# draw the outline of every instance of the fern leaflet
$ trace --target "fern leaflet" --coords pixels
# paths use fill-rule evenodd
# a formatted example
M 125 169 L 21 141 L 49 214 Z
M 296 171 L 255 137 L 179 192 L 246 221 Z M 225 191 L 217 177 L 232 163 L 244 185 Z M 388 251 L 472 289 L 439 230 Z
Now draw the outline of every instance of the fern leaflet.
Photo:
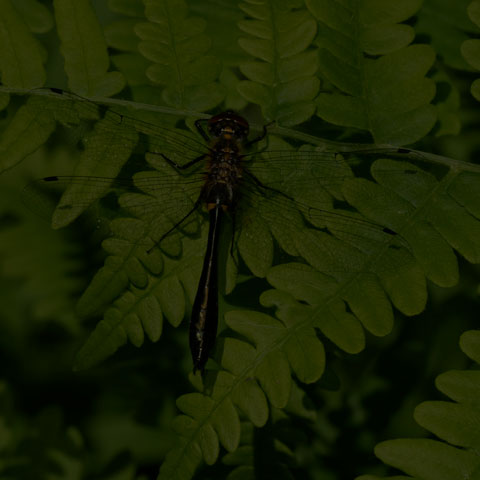
M 326 2 L 308 0 L 307 6 L 319 22 L 319 35 L 316 40 L 320 50 L 319 75 L 333 85 L 329 93 L 320 93 L 317 99 L 317 115 L 333 124 L 352 127 L 370 132 L 375 142 L 399 145 L 412 143 L 426 135 L 436 122 L 435 108 L 430 104 L 435 94 L 435 84 L 425 76 L 435 60 L 435 52 L 428 45 L 415 45 L 407 47 L 414 35 L 411 27 L 397 24 L 414 14 L 421 4 L 418 0 L 403 2 L 401 8 L 396 1 L 382 2 L 365 2 L 360 4 L 354 1 L 341 3 L 330 0 Z M 369 58 L 364 54 L 381 56 L 375 59 Z
M 476 39 L 466 39 L 461 46 L 461 51 L 464 58 L 471 66 L 477 70 L 480 70 L 480 40 Z M 468 7 L 468 13 L 471 20 L 476 26 L 480 28 L 480 6 L 478 1 L 472 1 Z M 472 83 L 471 90 L 472 95 L 478 100 L 480 101 L 480 80 L 478 79 Z
M 480 423 L 480 410 L 478 402 L 478 395 L 480 391 L 480 376 L 478 370 L 469 370 L 465 371 L 451 371 L 440 375 L 436 381 L 437 387 L 453 401 L 427 401 L 417 406 L 414 413 L 415 419 L 419 424 L 436 435 L 441 440 L 427 439 L 404 439 L 388 440 L 377 445 L 375 449 L 376 455 L 387 464 L 391 465 L 420 480 L 435 479 L 476 478 L 480 469 L 480 461 L 477 454 L 480 441 L 479 435 Z M 477 363 L 480 358 L 480 336 L 478 331 L 468 331 L 463 334 L 460 340 L 461 349 Z M 357 480 L 375 480 L 379 478 L 366 475 L 357 477 Z
M 205 23 L 203 19 L 196 17 L 187 17 L 187 6 L 183 1 L 173 1 L 147 0 L 145 14 L 150 23 L 140 23 L 135 26 L 135 31 L 140 38 L 139 51 L 149 60 L 154 62 L 146 71 L 148 78 L 154 83 L 163 87 L 162 97 L 167 105 L 200 111 L 213 108 L 221 102 L 224 96 L 216 79 L 220 72 L 220 62 L 215 57 L 206 55 L 211 45 L 211 39 L 204 33 Z
M 239 5 L 250 18 L 239 22 L 240 29 L 248 35 L 239 39 L 240 46 L 256 60 L 245 62 L 240 65 L 241 71 L 249 80 L 241 81 L 237 87 L 241 95 L 249 101 L 259 104 L 267 121 L 274 120 L 280 124 L 290 126 L 304 122 L 314 114 L 314 100 L 319 88 L 319 82 L 315 75 L 317 67 L 316 51 L 307 49 L 310 45 L 316 32 L 314 20 L 298 1 L 282 2 L 267 0 L 259 2 L 250 0 Z

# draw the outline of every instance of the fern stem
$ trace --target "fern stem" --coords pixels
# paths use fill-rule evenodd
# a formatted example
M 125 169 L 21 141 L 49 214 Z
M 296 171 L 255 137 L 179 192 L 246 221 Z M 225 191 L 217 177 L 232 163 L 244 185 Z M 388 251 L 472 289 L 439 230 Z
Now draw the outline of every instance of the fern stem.
M 325 151 L 344 153 L 364 153 L 364 154 L 397 156 L 401 158 L 417 161 L 419 160 L 438 165 L 442 165 L 454 170 L 480 173 L 480 165 L 470 163 L 440 155 L 413 149 L 400 147 L 388 144 L 349 143 L 333 141 L 301 132 L 285 127 L 274 126 L 268 128 L 269 134 L 277 134 L 289 138 L 324 147 Z M 82 99 L 105 105 L 118 106 L 138 110 L 149 111 L 183 117 L 199 118 L 203 119 L 210 118 L 210 115 L 188 110 L 181 110 L 169 107 L 140 103 L 127 100 L 99 97 L 86 98 L 70 94 L 69 92 L 57 93 L 50 89 L 41 88 L 37 89 L 12 88 L 0 86 L 0 92 L 19 95 L 36 95 L 68 100 Z M 254 129 L 262 130 L 264 126 L 250 122 L 250 126 Z

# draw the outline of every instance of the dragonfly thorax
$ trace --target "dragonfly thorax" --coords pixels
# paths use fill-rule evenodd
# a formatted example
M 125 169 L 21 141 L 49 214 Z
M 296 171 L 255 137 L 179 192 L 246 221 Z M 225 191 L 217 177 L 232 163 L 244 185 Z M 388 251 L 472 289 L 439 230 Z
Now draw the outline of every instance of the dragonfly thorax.
M 209 157 L 207 179 L 202 192 L 203 198 L 209 210 L 219 205 L 229 209 L 233 206 L 235 198 L 235 192 L 242 176 L 242 159 L 241 150 L 248 131 L 248 125 L 244 119 L 233 112 L 228 111 L 211 118 L 209 125 L 209 130 L 212 135 L 212 142 L 208 156 Z
M 202 194 L 205 202 L 208 205 L 220 205 L 226 207 L 228 209 L 233 206 L 235 199 L 235 193 L 241 177 L 241 173 L 240 168 L 227 162 L 222 162 L 212 167 L 204 186 Z

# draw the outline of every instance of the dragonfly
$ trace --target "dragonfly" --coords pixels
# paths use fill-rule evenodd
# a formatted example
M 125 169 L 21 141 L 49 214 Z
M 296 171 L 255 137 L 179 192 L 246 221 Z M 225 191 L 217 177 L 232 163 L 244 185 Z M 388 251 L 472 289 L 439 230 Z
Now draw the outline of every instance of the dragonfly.
M 321 152 L 309 146 L 296 150 L 281 139 L 268 139 L 267 146 L 255 148 L 268 138 L 266 125 L 259 135 L 249 140 L 250 127 L 246 119 L 229 109 L 208 119 L 197 119 L 194 124 L 197 134 L 170 124 L 154 124 L 110 108 L 104 108 L 88 100 L 66 92 L 55 90 L 65 104 L 55 110 L 56 117 L 68 125 L 76 115 L 95 121 L 95 128 L 86 138 L 83 156 L 85 160 L 71 176 L 49 176 L 29 184 L 23 193 L 24 202 L 34 211 L 40 210 L 51 189 L 64 191 L 52 217 L 53 226 L 59 227 L 68 224 L 111 191 L 117 192 L 119 206 L 133 216 L 148 220 L 150 228 L 143 238 L 133 241 L 145 243 L 148 255 L 158 248 L 168 255 L 178 255 L 177 242 L 184 235 L 194 234 L 199 222 L 209 221 L 206 251 L 191 315 L 189 337 L 194 371 L 204 372 L 205 365 L 214 348 L 218 325 L 218 254 L 221 228 L 227 213 L 232 220 L 233 230 L 230 252 L 232 259 L 242 257 L 250 270 L 262 276 L 258 264 L 264 263 L 261 236 L 267 229 L 284 252 L 294 257 L 300 256 L 293 236 L 307 224 L 318 229 L 326 229 L 330 234 L 344 236 L 350 234 L 354 243 L 357 235 L 367 238 L 396 237 L 395 231 L 371 221 L 350 209 L 337 208 L 345 202 L 342 192 L 343 183 L 354 175 L 349 163 L 338 152 Z M 246 236 L 258 244 L 258 254 L 244 245 Z M 141 149 L 141 167 L 131 158 L 137 147 Z

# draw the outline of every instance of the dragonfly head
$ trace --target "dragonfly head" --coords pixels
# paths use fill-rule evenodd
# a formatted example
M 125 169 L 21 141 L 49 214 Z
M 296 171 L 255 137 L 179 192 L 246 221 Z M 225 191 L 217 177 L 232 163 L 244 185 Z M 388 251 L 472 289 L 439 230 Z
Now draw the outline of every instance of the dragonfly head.
M 208 125 L 208 132 L 214 137 L 219 137 L 228 135 L 240 140 L 246 139 L 249 133 L 249 124 L 245 119 L 232 110 L 228 110 L 210 118 Z

